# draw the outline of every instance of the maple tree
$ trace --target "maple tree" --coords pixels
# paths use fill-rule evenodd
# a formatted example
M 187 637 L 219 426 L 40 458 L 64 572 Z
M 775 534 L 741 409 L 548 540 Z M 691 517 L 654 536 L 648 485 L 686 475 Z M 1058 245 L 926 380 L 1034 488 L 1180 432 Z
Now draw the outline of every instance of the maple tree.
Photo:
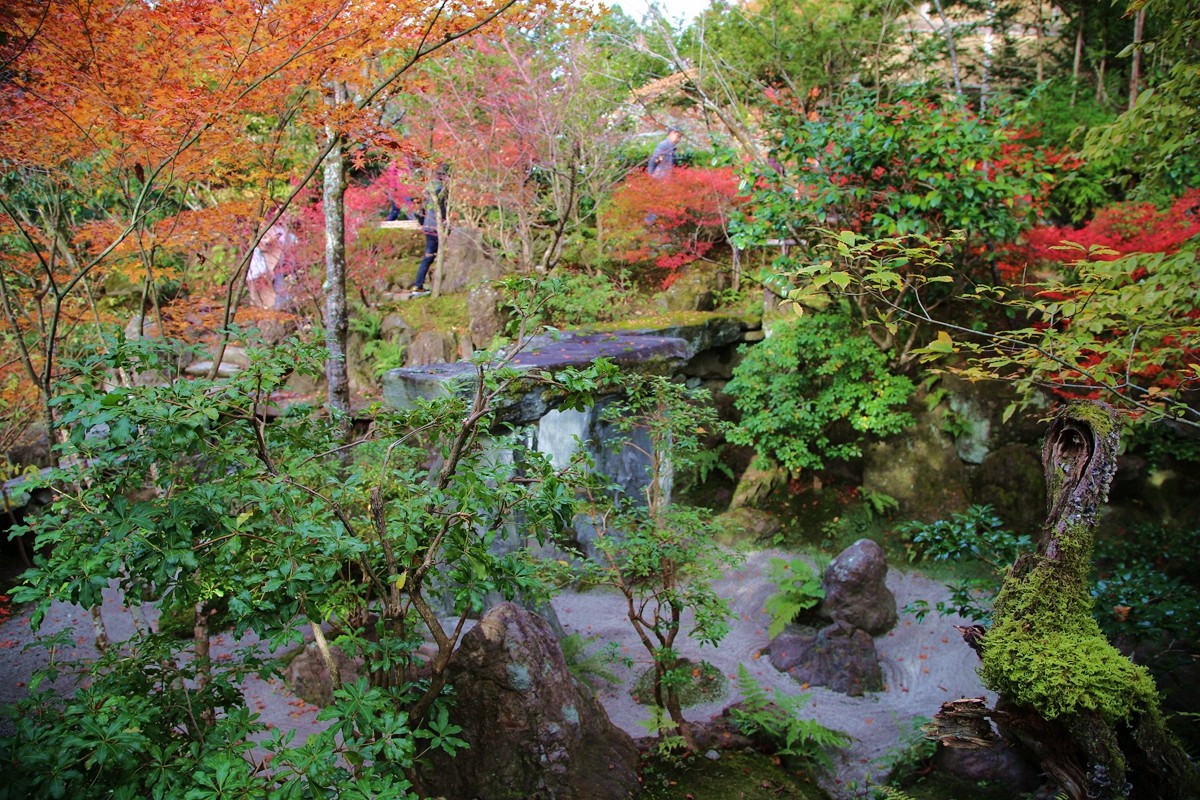
M 444 164 L 450 170 L 450 201 L 463 223 L 482 230 L 497 252 L 512 261 L 519 271 L 546 273 L 561 260 L 566 244 L 586 228 L 591 209 L 621 176 L 620 141 L 628 132 L 606 117 L 620 99 L 620 86 L 599 69 L 603 55 L 580 22 L 559 17 L 499 28 L 473 39 L 456 50 L 455 58 L 430 62 L 415 83 L 404 114 L 414 139 L 422 143 L 426 161 Z
M 105 324 L 102 283 L 121 278 L 143 280 L 144 305 L 158 309 L 157 290 L 193 258 L 218 255 L 208 269 L 209 287 L 224 307 L 223 322 L 233 322 L 253 247 L 333 153 L 349 142 L 384 142 L 398 147 L 395 135 L 381 125 L 377 107 L 397 91 L 397 82 L 419 59 L 519 6 L 514 0 L 431 6 L 419 3 L 280 2 L 267 7 L 198 1 L 149 5 L 100 2 L 83 7 L 61 2 L 8 4 L 0 16 L 7 79 L 0 90 L 0 142 L 9 154 L 0 227 L 12 268 L 4 283 L 6 319 L 25 370 L 43 392 L 45 424 L 54 428 L 48 400 L 55 373 L 56 348 L 86 320 Z M 341 103 L 325 103 L 326 87 L 354 86 Z M 553 10 L 553 3 L 519 3 L 523 12 Z M 337 337 L 338 320 L 327 321 Z
M 613 193 L 604 209 L 603 218 L 608 235 L 607 244 L 613 251 L 613 257 L 628 264 L 651 263 L 668 272 L 663 278 L 664 285 L 670 285 L 683 267 L 704 257 L 711 249 L 727 240 L 726 226 L 745 197 L 739 194 L 738 178 L 732 167 L 677 167 L 665 178 L 653 178 L 641 170 L 631 173 Z

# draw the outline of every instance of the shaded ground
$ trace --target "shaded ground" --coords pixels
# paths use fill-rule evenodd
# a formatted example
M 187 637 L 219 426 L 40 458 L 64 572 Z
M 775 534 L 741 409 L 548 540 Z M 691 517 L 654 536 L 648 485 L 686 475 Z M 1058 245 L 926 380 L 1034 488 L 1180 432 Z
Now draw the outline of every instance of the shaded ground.
M 821 777 L 821 784 L 836 796 L 849 797 L 871 777 L 882 778 L 906 736 L 913 730 L 912 718 L 932 716 L 944 700 L 984 694 L 975 673 L 977 658 L 950 626 L 958 620 L 927 617 L 922 624 L 903 614 L 897 628 L 876 640 L 887 683 L 887 690 L 855 699 L 818 687 L 804 689 L 785 674 L 776 671 L 759 651 L 767 645 L 768 618 L 762 611 L 763 602 L 776 590 L 763 573 L 770 557 L 786 554 L 779 551 L 762 551 L 750 555 L 743 566 L 718 583 L 718 591 L 730 600 L 734 614 L 732 629 L 719 648 L 700 648 L 686 641 L 681 648 L 684 656 L 709 661 L 732 679 L 742 663 L 762 685 L 788 694 L 811 693 L 810 714 L 823 724 L 854 736 L 851 747 L 835 756 L 836 774 Z M 613 666 L 622 683 L 600 688 L 599 696 L 613 722 L 637 738 L 648 734 L 641 722 L 649 718 L 646 708 L 634 702 L 627 691 L 649 662 L 626 619 L 620 595 L 611 592 L 593 591 L 564 593 L 554 600 L 554 607 L 566 631 L 596 638 L 597 646 L 615 641 L 623 653 L 637 661 L 633 667 Z M 22 649 L 32 640 L 27 607 L 0 623 L 0 703 L 11 703 L 25 694 L 33 671 L 47 662 L 42 648 Z M 299 739 L 317 729 L 316 708 L 298 699 L 279 680 L 268 682 L 252 677 L 245 686 L 248 705 L 271 727 L 296 730 Z M 44 621 L 44 633 L 73 627 L 75 647 L 69 655 L 91 654 L 92 627 L 89 616 L 74 606 L 56 605 Z M 919 574 L 891 571 L 888 582 L 901 607 L 919 597 L 932 601 L 945 594 L 940 584 Z M 132 635 L 132 613 L 121 607 L 116 592 L 106 592 L 103 615 L 111 636 L 117 640 Z M 732 685 L 729 696 L 685 710 L 689 719 L 706 722 L 738 698 Z M 230 636 L 217 636 L 212 647 L 214 659 L 231 656 L 234 644 Z M 0 730 L 11 731 L 8 721 L 0 717 Z M 254 643 L 250 636 L 239 644 Z

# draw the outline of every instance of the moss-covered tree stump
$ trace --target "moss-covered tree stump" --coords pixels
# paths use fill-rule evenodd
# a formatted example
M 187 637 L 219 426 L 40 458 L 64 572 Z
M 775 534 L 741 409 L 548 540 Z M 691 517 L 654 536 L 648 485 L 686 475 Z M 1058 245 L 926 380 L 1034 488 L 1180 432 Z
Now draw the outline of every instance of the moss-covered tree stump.
M 964 700 L 945 704 L 931 727 L 931 734 L 950 746 L 985 746 L 996 738 L 988 719 L 997 725 L 1004 736 L 1026 745 L 1070 799 L 1127 798 L 1166 800 L 1200 798 L 1200 773 L 1164 726 L 1154 682 L 1147 669 L 1128 660 L 1107 641 L 1091 614 L 1092 604 L 1088 583 L 1098 512 L 1107 495 L 1115 468 L 1120 426 L 1114 410 L 1098 402 L 1072 403 L 1055 416 L 1041 454 L 1047 481 L 1048 517 L 1036 553 L 1022 556 L 1010 571 L 996 600 L 992 629 L 984 631 L 978 625 L 963 632 L 968 642 L 980 652 L 982 681 L 999 696 L 996 709 L 987 709 L 981 701 Z

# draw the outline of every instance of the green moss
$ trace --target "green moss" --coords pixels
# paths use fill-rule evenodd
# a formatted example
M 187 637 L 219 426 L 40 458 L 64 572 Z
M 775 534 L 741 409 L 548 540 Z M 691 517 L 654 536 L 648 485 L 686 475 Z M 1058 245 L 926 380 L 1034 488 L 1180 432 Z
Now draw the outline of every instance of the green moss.
M 981 676 L 987 686 L 1012 702 L 1035 709 L 1047 720 L 1074 715 L 1114 724 L 1157 708 L 1157 690 L 1147 669 L 1134 664 L 1109 644 L 1091 614 L 1092 601 L 1087 582 L 1092 557 L 1096 508 L 1106 495 L 1117 444 L 1118 420 L 1110 408 L 1092 403 L 1076 403 L 1061 412 L 1050 433 L 1055 451 L 1048 445 L 1044 458 L 1054 458 L 1048 488 L 1058 510 L 1048 522 L 1054 529 L 1037 553 L 1015 567 L 996 600 L 993 627 L 983 639 Z M 1079 421 L 1089 428 L 1097 444 L 1096 453 L 1074 446 L 1059 427 L 1066 421 Z M 1084 482 L 1077 487 L 1063 485 L 1070 475 L 1079 475 Z M 1110 749 L 1093 740 L 1088 748 L 1094 752 Z M 1119 764 L 1119 749 L 1109 764 Z M 1087 457 L 1090 463 L 1077 463 Z
M 426 331 L 466 331 L 470 320 L 467 310 L 467 297 L 464 293 L 437 297 L 427 297 L 395 303 L 382 309 L 383 313 L 397 312 L 415 334 Z
M 807 774 L 786 771 L 778 766 L 773 759 L 761 753 L 726 751 L 715 762 L 702 756 L 693 756 L 680 763 L 648 755 L 643 762 L 643 783 L 642 800 L 684 800 L 688 798 L 702 798 L 706 800 L 822 800 L 828 796 L 816 786 Z
M 1118 432 L 1119 420 L 1111 408 L 1091 401 L 1081 401 L 1070 404 L 1065 412 L 1065 417 L 1083 422 L 1090 426 L 1094 434 L 1101 439 Z
M 1086 582 L 1092 547 L 1092 532 L 1084 525 L 1064 528 L 1057 559 L 1034 555 L 1032 568 L 1020 579 L 1009 577 L 996 601 L 995 623 L 984 638 L 981 675 L 987 687 L 1021 705 L 1033 707 L 1048 719 L 1084 712 L 1097 712 L 1108 722 L 1127 720 L 1132 713 L 1144 711 L 1156 705 L 1157 691 L 1148 670 L 1131 662 L 1108 643 L 1091 614 L 1092 601 Z

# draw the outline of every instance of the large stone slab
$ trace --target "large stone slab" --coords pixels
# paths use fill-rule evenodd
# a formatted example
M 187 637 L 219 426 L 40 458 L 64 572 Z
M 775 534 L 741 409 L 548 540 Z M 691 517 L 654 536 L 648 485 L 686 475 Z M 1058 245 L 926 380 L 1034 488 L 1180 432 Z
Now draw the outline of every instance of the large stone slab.
M 583 367 L 602 357 L 611 360 L 627 372 L 671 375 L 682 367 L 696 352 L 682 339 L 673 337 L 608 333 L 580 335 L 564 334 L 555 339 L 540 336 L 513 358 L 510 365 L 525 374 L 500 401 L 497 409 L 499 421 L 530 425 L 558 405 L 559 399 L 552 390 L 537 379 L 539 375 L 571 367 Z M 467 361 L 418 367 L 410 367 L 389 371 L 383 377 L 383 396 L 385 403 L 396 409 L 412 409 L 417 403 L 454 393 L 467 398 L 473 394 L 477 379 L 476 367 Z

